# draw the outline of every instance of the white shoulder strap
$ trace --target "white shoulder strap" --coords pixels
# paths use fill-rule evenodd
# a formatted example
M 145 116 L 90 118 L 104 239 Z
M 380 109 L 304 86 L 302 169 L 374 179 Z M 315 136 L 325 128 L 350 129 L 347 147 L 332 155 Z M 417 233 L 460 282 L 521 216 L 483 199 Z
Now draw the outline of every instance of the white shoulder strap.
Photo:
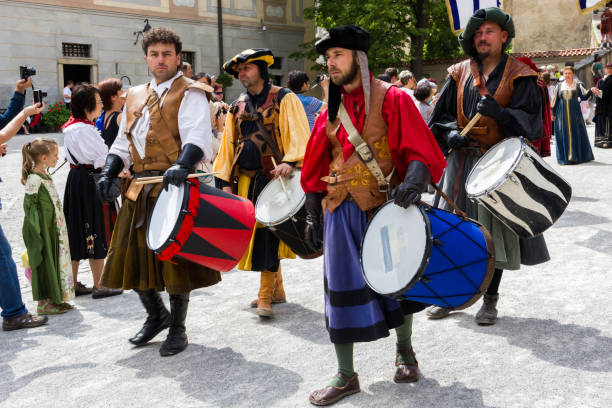
M 340 103 L 338 115 L 345 130 L 347 131 L 349 140 L 354 147 L 357 154 L 377 181 L 379 186 L 385 186 L 389 184 L 376 160 L 372 151 L 368 144 L 363 139 L 353 124 L 345 108 L 343 103 Z M 394 173 L 391 170 L 389 177 Z

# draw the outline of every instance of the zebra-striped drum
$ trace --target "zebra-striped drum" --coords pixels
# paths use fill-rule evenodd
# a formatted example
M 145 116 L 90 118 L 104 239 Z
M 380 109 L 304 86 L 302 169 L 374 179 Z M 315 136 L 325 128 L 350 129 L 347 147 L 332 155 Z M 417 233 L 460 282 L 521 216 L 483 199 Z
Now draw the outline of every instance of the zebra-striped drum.
M 466 183 L 466 191 L 469 198 L 482 205 L 520 236 L 527 238 L 539 235 L 555 223 L 565 210 L 571 198 L 571 186 L 542 159 L 532 148 L 528 146 L 523 138 L 509 138 L 500 142 L 487 151 L 479 160 L 469 174 Z

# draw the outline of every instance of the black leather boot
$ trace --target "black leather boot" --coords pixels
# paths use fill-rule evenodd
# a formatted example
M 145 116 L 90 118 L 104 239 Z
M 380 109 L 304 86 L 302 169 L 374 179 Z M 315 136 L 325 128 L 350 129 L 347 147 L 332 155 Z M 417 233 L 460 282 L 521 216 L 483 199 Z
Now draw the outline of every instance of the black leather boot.
M 497 319 L 498 312 L 496 307 L 498 300 L 499 295 L 491 295 L 485 294 L 483 304 L 481 308 L 478 312 L 475 317 L 475 321 L 480 325 L 492 325 L 496 323 Z
M 169 356 L 177 354 L 184 350 L 188 346 L 188 341 L 186 333 L 185 321 L 188 309 L 189 293 L 170 295 L 171 313 L 171 319 L 169 332 L 167 337 L 160 349 L 160 356 Z
M 136 346 L 141 346 L 147 343 L 163 330 L 169 327 L 171 321 L 171 317 L 162 300 L 158 292 L 154 289 L 150 289 L 145 291 L 136 291 L 138 294 L 141 301 L 147 312 L 148 316 L 141 330 L 133 337 L 128 340 Z

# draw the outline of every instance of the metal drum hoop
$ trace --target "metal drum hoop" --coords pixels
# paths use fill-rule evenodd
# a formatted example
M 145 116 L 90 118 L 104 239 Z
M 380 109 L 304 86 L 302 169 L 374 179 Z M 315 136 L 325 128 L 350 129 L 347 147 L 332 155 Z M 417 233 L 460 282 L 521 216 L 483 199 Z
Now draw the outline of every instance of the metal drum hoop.
M 182 226 L 184 219 L 186 215 L 186 210 L 189 200 L 191 181 L 185 181 L 183 185 L 183 194 L 181 206 L 176 222 L 167 240 L 158 248 L 152 251 L 156 254 L 163 252 L 175 239 Z M 148 233 L 153 217 L 154 212 L 158 200 L 161 195 L 165 190 L 162 189 L 156 198 L 156 200 L 148 220 L 147 223 L 147 233 L 146 235 L 147 245 L 150 249 L 149 235 Z
M 516 169 L 518 165 L 526 155 L 528 157 L 526 149 L 527 145 L 523 137 L 519 136 L 518 138 L 521 143 L 521 150 L 510 167 L 499 180 L 497 180 L 495 184 L 488 188 L 476 194 L 467 193 L 468 198 L 473 199 L 483 196 L 489 196 L 493 192 L 497 190 L 500 186 L 506 182 L 511 175 Z M 469 180 L 476 169 L 478 162 L 477 162 L 468 174 L 466 181 Z M 505 140 L 516 139 L 514 138 L 507 138 Z M 504 142 L 502 141 L 497 144 Z
M 401 296 L 404 293 L 416 284 L 422 278 L 429 263 L 430 258 L 433 245 L 433 236 L 429 219 L 425 213 L 424 206 L 429 207 L 429 205 L 421 202 L 421 203 L 412 205 L 416 205 L 423 219 L 425 224 L 426 242 L 424 255 L 420 265 L 416 273 L 406 286 L 399 290 L 394 292 L 382 295 L 399 300 L 406 300 Z M 370 288 L 372 288 L 365 272 L 363 264 L 363 246 L 366 235 L 372 221 L 379 212 L 388 205 L 395 205 L 393 200 L 389 200 L 378 208 L 371 217 L 366 226 L 364 235 L 361 240 L 360 249 L 360 265 L 363 277 Z
M 259 221 L 256 216 L 257 223 L 259 222 L 267 227 L 273 227 L 284 223 L 289 220 L 294 218 L 294 217 L 300 210 L 303 206 L 305 202 L 305 194 L 304 194 L 298 205 L 291 210 L 287 215 L 287 216 L 275 222 L 263 222 Z M 268 182 L 259 195 L 255 204 L 255 209 L 257 209 L 257 205 L 262 198 L 264 192 L 269 188 L 271 184 L 275 179 Z M 295 169 L 292 173 L 292 177 L 294 176 L 296 171 L 299 171 L 299 169 Z

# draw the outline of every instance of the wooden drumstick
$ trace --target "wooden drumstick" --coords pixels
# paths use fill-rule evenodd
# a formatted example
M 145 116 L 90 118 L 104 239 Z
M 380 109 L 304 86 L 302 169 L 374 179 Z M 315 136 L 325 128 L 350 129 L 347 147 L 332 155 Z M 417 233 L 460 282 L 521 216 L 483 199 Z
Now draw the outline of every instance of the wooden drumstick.
M 481 113 L 476 113 L 474 117 L 472 118 L 461 132 L 460 135 L 464 138 L 467 134 L 472 128 L 480 119 L 482 117 Z
M 283 179 L 281 178 L 283 177 L 279 175 L 278 177 L 282 187 L 289 201 L 291 198 L 286 187 Z M 273 156 L 270 157 L 275 168 L 275 169 L 278 167 L 276 162 Z
M 142 177 L 135 180 L 136 185 L 140 185 L 158 183 L 163 181 L 163 176 L 156 176 L 152 177 Z M 193 173 L 188 175 L 187 178 L 201 177 L 204 176 L 219 174 L 219 172 L 212 172 L 208 173 Z

